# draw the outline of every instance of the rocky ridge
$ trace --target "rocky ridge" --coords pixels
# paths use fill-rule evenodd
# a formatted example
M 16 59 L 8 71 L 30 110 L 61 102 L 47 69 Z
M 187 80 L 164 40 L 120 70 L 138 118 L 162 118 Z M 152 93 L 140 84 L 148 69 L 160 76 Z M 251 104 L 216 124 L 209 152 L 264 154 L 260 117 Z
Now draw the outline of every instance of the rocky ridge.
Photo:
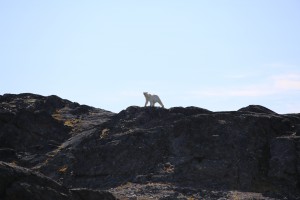
M 27 94 L 14 95 L 10 94 L 0 96 L 0 160 L 4 161 L 0 166 L 12 168 L 20 166 L 35 173 L 43 174 L 64 189 L 66 196 L 71 199 L 77 199 L 80 192 L 82 199 L 92 199 L 87 196 L 94 194 L 98 195 L 101 190 L 108 191 L 120 199 L 285 199 L 300 199 L 300 114 L 292 114 L 280 115 L 262 106 L 252 105 L 236 111 L 222 112 L 212 112 L 205 109 L 194 107 L 177 107 L 168 109 L 132 106 L 116 114 L 103 110 L 68 101 L 55 96 L 44 97 L 39 95 Z M 0 198 L 8 199 L 6 183 L 0 183 Z M 77 193 L 75 188 L 86 188 Z

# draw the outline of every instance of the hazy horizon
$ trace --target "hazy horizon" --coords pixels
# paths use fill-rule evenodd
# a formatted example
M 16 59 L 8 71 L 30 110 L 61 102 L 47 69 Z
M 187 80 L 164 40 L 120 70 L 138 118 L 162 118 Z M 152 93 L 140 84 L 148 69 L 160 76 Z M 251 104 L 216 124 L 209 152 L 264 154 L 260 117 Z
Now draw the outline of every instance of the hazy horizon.
M 159 95 L 166 108 L 181 106 L 195 106 L 214 111 L 225 111 L 236 110 L 249 105 L 261 105 L 279 113 L 300 113 L 300 11 L 300 1 L 294 0 L 281 1 L 277 0 L 254 1 L 223 0 L 203 1 L 190 0 L 186 1 L 171 0 L 159 1 L 88 1 L 84 3 L 77 1 L 21 1 L 14 0 L 0 2 L 0 62 L 2 78 L 0 80 L 0 95 L 7 93 L 15 94 L 28 92 L 46 96 L 55 95 L 68 100 L 115 112 L 118 112 L 132 105 L 143 106 L 145 102 L 143 91 Z

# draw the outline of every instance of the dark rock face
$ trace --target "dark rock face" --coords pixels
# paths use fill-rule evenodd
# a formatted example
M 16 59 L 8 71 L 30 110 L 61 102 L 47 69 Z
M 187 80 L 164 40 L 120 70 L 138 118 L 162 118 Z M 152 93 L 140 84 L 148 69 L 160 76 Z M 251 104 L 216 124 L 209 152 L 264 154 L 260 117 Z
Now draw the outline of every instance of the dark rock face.
M 72 195 L 80 198 L 77 200 L 116 200 L 116 198 L 110 193 L 106 191 L 95 190 L 91 190 L 83 188 L 78 188 L 74 189 L 71 189 Z
M 111 193 L 102 191 L 97 191 L 85 189 L 76 189 L 70 190 L 47 177 L 39 173 L 37 173 L 25 168 L 16 166 L 0 161 L 0 199 L 7 200 L 54 200 L 94 200 L 98 199 L 109 200 L 114 200 L 116 199 Z
M 299 187 L 299 176 L 298 169 L 300 169 L 299 158 L 299 138 L 295 139 L 290 137 L 279 137 L 272 140 L 270 146 L 270 169 L 268 174 L 270 178 L 274 179 L 278 185 L 283 185 L 287 186 L 291 188 L 295 188 Z
M 75 130 L 80 129 L 79 130 L 91 128 L 99 124 L 108 119 L 113 113 L 99 109 L 64 100 L 56 96 L 43 97 L 43 96 L 25 93 L 19 95 L 7 94 L 0 97 L 0 158 L 4 161 L 15 162 L 24 166 L 31 167 L 45 161 L 47 158 L 46 154 L 58 148 L 61 144 L 72 136 Z
M 40 174 L 31 171 L 25 168 L 14 166 L 0 161 L 0 198 L 3 199 L 15 200 L 24 199 L 37 199 L 35 200 L 42 199 L 56 199 L 60 200 L 71 199 L 68 198 L 71 194 L 69 190 L 61 186 L 57 183 L 50 179 Z
M 250 105 L 248 106 L 240 109 L 237 111 L 248 112 L 260 113 L 265 114 L 278 114 L 273 111 L 269 109 L 259 105 Z
M 122 198 L 186 199 L 190 198 L 201 199 L 217 199 L 221 198 L 234 199 L 238 198 L 249 199 L 300 199 L 300 145 L 299 141 L 300 125 L 300 114 L 280 115 L 262 106 L 248 106 L 237 111 L 227 112 L 212 112 L 203 108 L 189 107 L 185 108 L 179 107 L 167 109 L 131 106 L 117 114 L 63 100 L 55 96 L 45 97 L 26 94 L 12 96 L 6 95 L 0 97 L 1 112 L 0 117 L 0 159 L 30 168 L 41 172 L 69 188 L 107 189 Z M 72 195 L 87 196 L 85 189 L 71 190 Z M 94 191 L 89 193 L 92 199 L 105 192 Z M 37 136 L 43 136 L 39 141 Z M 23 140 L 26 145 L 21 144 Z
M 112 117 L 110 121 L 106 122 L 96 129 L 92 130 L 83 137 L 80 144 L 77 143 L 76 148 L 72 148 L 73 144 L 65 146 L 58 155 L 41 168 L 42 172 L 56 179 L 61 179 L 65 185 L 72 185 L 73 187 L 110 188 L 129 182 L 141 184 L 154 183 L 171 183 L 177 185 L 194 186 L 210 189 L 257 191 L 257 192 L 280 191 L 285 194 L 298 194 L 299 190 L 299 176 L 298 171 L 300 158 L 297 152 L 298 136 L 294 135 L 295 131 L 294 125 L 288 117 L 278 115 L 248 112 L 225 112 L 215 113 L 196 109 L 192 112 L 179 108 L 173 108 L 169 110 L 158 108 L 151 108 L 129 107 L 129 108 Z M 60 168 L 58 167 L 68 165 L 68 171 L 64 174 L 52 173 Z M 74 158 L 71 162 L 69 158 Z

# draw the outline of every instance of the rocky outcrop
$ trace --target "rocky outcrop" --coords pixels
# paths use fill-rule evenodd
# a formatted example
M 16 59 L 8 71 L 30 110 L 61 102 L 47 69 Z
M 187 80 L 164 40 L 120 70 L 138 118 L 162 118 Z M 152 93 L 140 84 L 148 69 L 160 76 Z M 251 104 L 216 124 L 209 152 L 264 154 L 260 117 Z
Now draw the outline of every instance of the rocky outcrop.
M 271 191 L 293 196 L 299 192 L 299 143 L 299 138 L 296 134 L 295 124 L 286 116 L 281 115 L 249 111 L 227 112 L 210 112 L 206 110 L 175 108 L 170 109 L 130 107 L 114 116 L 107 122 L 95 129 L 85 132 L 79 143 L 68 143 L 57 156 L 52 159 L 45 165 L 40 168 L 42 172 L 73 187 L 108 188 L 113 188 L 129 182 L 140 184 L 157 183 L 167 183 L 195 188 L 204 188 L 208 190 L 234 190 L 253 191 L 267 193 Z M 68 170 L 63 174 L 58 172 L 61 166 L 68 166 Z
M 300 125 L 300 114 L 292 114 L 280 115 L 262 106 L 252 105 L 236 111 L 224 112 L 212 112 L 205 109 L 194 107 L 177 107 L 169 109 L 131 106 L 117 114 L 63 100 L 57 97 L 45 97 L 28 94 L 0 97 L 1 108 L 0 119 L 0 159 L 27 167 L 40 172 L 68 188 L 83 188 L 109 190 L 121 198 L 185 199 L 189 198 L 202 199 L 217 199 L 222 198 L 235 199 L 239 198 L 260 199 L 300 199 L 300 145 L 299 141 Z M 85 196 L 86 190 L 76 190 L 70 193 Z M 46 136 L 39 140 L 35 139 L 36 132 Z M 30 148 L 35 145 L 41 145 L 42 148 Z M 23 137 L 26 144 L 19 144 Z M 88 193 L 93 196 L 102 192 Z M 50 142 L 56 145 L 46 147 Z M 25 137 L 34 139 L 27 141 Z M 14 127 L 9 129 L 1 126 Z
M 64 200 L 69 198 L 71 194 L 69 190 L 61 186 L 57 183 L 41 174 L 35 173 L 28 169 L 11 165 L 0 161 L 0 195 L 1 199 L 8 199 L 12 200 L 23 199 L 56 199 L 60 200 L 60 199 Z
M 48 97 L 25 93 L 19 95 L 7 94 L 0 97 L 0 152 L 1 160 L 11 162 L 17 163 L 23 166 L 32 167 L 47 160 L 47 154 L 59 148 L 60 145 L 76 133 L 86 129 L 89 129 L 100 124 L 108 119 L 113 113 L 100 109 L 98 109 L 65 100 L 53 95 Z
M 105 200 L 114 200 L 116 199 L 111 193 L 103 191 L 90 190 L 86 189 L 74 189 L 70 190 L 40 173 L 34 172 L 26 168 L 20 167 L 0 161 L 0 199 L 7 200 L 54 200 L 96 200 L 100 199 Z
M 237 111 L 246 112 L 260 113 L 263 114 L 278 114 L 273 111 L 269 109 L 259 105 L 250 105 L 248 106 L 240 109 Z

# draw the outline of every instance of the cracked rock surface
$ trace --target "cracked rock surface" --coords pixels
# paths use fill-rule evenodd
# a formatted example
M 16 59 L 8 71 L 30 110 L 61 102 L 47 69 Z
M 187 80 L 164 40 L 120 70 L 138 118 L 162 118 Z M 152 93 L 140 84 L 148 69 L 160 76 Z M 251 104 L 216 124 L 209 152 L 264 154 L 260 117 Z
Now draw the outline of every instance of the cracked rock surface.
M 92 195 L 91 190 L 104 190 L 120 199 L 300 199 L 300 114 L 289 114 L 281 115 L 259 105 L 251 105 L 237 111 L 215 112 L 196 107 L 178 107 L 167 109 L 160 108 L 131 106 L 117 114 L 104 110 L 76 103 L 53 96 L 46 97 L 27 93 L 18 95 L 0 95 L 0 160 L 38 172 L 66 188 L 69 193 L 84 196 Z M 75 188 L 86 188 L 82 189 L 78 192 Z

